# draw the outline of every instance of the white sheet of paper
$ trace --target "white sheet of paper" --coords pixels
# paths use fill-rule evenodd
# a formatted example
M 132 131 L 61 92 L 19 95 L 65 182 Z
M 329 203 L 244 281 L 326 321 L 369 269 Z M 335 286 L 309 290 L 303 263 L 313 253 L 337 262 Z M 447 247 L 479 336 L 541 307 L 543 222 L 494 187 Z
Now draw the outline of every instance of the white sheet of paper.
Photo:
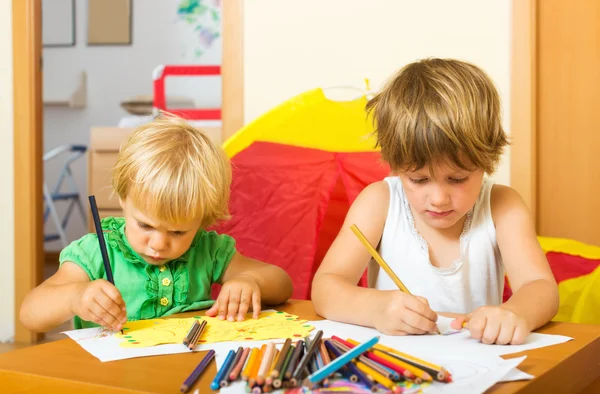
M 436 393 L 451 394 L 480 394 L 484 392 L 495 384 L 502 381 L 504 377 L 511 371 L 515 369 L 527 356 L 506 360 L 497 357 L 477 356 L 471 358 L 457 357 L 445 357 L 443 356 L 433 360 L 433 362 L 443 365 L 452 373 L 453 378 L 453 382 L 448 384 L 446 383 L 435 382 L 423 390 L 424 394 Z
M 327 338 L 335 335 L 344 338 L 351 338 L 360 342 L 380 335 L 380 342 L 385 345 L 415 356 L 424 358 L 431 355 L 438 355 L 441 351 L 445 355 L 463 355 L 467 356 L 480 355 L 499 356 L 562 343 L 574 339 L 566 336 L 531 333 L 523 345 L 487 345 L 470 337 L 468 330 L 446 335 L 439 335 L 434 334 L 417 336 L 390 336 L 384 335 L 374 329 L 326 320 L 321 321 L 310 321 L 306 323 L 315 326 L 315 330 L 323 330 L 323 337 Z M 442 334 L 452 332 L 450 326 L 451 318 L 439 317 L 438 326 Z

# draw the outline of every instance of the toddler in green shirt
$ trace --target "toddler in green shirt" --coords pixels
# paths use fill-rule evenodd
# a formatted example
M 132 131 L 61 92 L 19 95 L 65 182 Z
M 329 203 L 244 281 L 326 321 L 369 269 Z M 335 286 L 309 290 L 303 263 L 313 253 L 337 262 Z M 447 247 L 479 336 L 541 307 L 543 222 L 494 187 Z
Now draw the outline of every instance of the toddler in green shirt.
M 292 283 L 288 274 L 281 268 L 246 257 L 236 251 L 235 242 L 231 237 L 204 230 L 217 221 L 227 219 L 231 177 L 230 163 L 224 151 L 201 132 L 180 119 L 172 116 L 164 116 L 136 129 L 120 150 L 112 176 L 112 185 L 123 209 L 124 218 L 109 217 L 101 221 L 115 284 L 107 281 L 96 233 L 88 234 L 72 243 L 61 252 L 59 271 L 27 295 L 20 309 L 20 320 L 31 331 L 45 332 L 74 317 L 75 328 L 99 325 L 119 331 L 127 320 L 150 319 L 187 311 L 209 308 L 205 314 L 233 321 L 242 319 L 251 308 L 256 319 L 261 309 L 261 303 L 273 305 L 287 301 L 292 293 Z M 212 283 L 223 284 L 216 302 L 210 299 Z

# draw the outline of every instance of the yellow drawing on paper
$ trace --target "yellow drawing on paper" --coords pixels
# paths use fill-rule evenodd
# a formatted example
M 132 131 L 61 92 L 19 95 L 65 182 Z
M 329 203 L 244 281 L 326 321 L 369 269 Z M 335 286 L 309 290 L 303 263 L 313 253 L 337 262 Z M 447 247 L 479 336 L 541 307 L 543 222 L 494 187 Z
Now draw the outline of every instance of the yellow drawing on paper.
M 120 343 L 120 347 L 134 348 L 147 347 L 166 344 L 182 343 L 185 337 L 193 323 L 194 319 L 207 321 L 207 325 L 200 338 L 198 344 L 228 341 L 247 341 L 306 337 L 314 327 L 306 324 L 307 320 L 299 320 L 298 316 L 280 312 L 261 312 L 258 319 L 253 319 L 252 314 L 248 313 L 245 320 L 241 322 L 231 322 L 206 316 L 187 318 L 159 319 L 144 320 L 127 322 L 123 328 L 124 334 L 115 334 L 116 337 L 125 339 Z

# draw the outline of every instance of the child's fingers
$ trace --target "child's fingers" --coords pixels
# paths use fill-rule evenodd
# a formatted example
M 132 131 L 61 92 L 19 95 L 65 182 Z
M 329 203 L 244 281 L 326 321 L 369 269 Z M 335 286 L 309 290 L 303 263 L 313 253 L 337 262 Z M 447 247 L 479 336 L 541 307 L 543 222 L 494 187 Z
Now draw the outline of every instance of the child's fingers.
M 216 316 L 218 311 L 218 303 L 219 303 L 218 299 L 217 299 L 211 308 L 208 309 L 205 313 L 205 315 L 212 317 Z
M 402 319 L 405 324 L 413 330 L 407 332 L 418 334 L 421 334 L 434 331 L 436 326 L 435 322 L 434 322 L 419 314 L 411 311 L 408 311 Z
M 457 330 L 459 330 L 463 328 L 463 324 L 464 326 L 468 320 L 468 315 L 463 315 L 456 317 L 450 324 L 452 329 Z
M 223 288 L 220 293 L 217 301 L 218 307 L 218 319 L 223 320 L 226 318 L 227 314 L 227 309 L 229 301 L 229 290 L 226 290 Z
M 232 321 L 234 321 L 240 307 L 241 297 L 241 290 L 235 290 L 230 292 L 229 296 L 229 300 L 227 310 L 227 320 Z
M 510 342 L 511 345 L 516 345 L 523 344 L 527 338 L 527 337 L 529 333 L 528 329 L 524 326 L 520 325 L 517 325 L 515 330 L 513 334 L 512 340 Z
M 249 309 L 252 295 L 251 290 L 247 289 L 243 289 L 241 293 L 241 298 L 238 311 L 237 312 L 237 320 L 239 321 L 243 321 Z
M 481 340 L 481 342 L 487 344 L 491 344 L 495 343 L 497 339 L 500 332 L 501 324 L 499 320 L 495 319 L 487 319 L 486 324 Z
M 472 338 L 480 340 L 482 337 L 486 326 L 486 322 L 487 318 L 484 316 L 480 316 L 474 315 L 469 319 L 468 329 Z
M 102 326 L 109 329 L 112 329 L 112 325 L 105 321 L 91 310 L 88 310 L 88 316 L 84 319 L 93 322 Z
M 509 323 L 501 325 L 499 333 L 495 342 L 496 344 L 503 345 L 509 344 L 512 341 L 514 333 L 516 329 L 516 325 Z
M 106 281 L 102 281 L 101 284 L 101 289 L 114 303 L 120 307 L 125 307 L 125 303 L 123 299 L 119 290 L 113 285 L 110 282 Z
M 121 324 L 116 320 L 114 316 L 112 315 L 98 303 L 94 303 L 89 307 L 90 312 L 100 320 L 97 323 L 102 325 L 108 328 L 115 329 L 120 329 L 118 326 Z
M 409 297 L 405 305 L 408 309 L 420 315 L 434 323 L 437 321 L 437 314 L 429 307 L 427 303 L 422 302 L 419 298 L 415 297 Z M 435 329 L 435 324 L 433 324 L 433 329 Z
M 119 324 L 122 319 L 123 315 L 123 311 L 121 307 L 116 304 L 109 296 L 102 292 L 96 295 L 95 300 L 98 305 L 106 312 L 108 316 L 101 316 L 104 320 L 116 326 Z
M 260 292 L 256 291 L 252 293 L 253 314 L 253 319 L 258 319 L 259 316 L 261 311 L 261 296 Z

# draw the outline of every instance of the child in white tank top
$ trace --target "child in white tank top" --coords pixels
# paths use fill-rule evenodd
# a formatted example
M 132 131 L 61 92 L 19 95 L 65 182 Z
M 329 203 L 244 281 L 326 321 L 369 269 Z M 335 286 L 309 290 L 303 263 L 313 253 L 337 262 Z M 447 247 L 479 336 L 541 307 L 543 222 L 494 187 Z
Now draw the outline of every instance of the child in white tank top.
M 556 313 L 558 306 L 557 286 L 544 254 L 538 243 L 532 220 L 520 196 L 511 188 L 495 184 L 484 174 L 493 174 L 508 141 L 501 124 L 499 97 L 493 83 L 483 71 L 471 64 L 455 60 L 428 59 L 406 65 L 366 107 L 372 113 L 382 157 L 392 168 L 391 176 L 364 189 L 351 206 L 343 226 L 314 277 L 312 288 L 312 299 L 318 313 L 327 318 L 376 328 L 387 335 L 428 334 L 436 329 L 437 312 L 454 314 L 453 328 L 467 327 L 473 337 L 485 343 L 521 344 L 531 331 L 547 323 Z M 383 258 L 413 295 L 399 291 L 392 280 L 371 261 L 369 253 L 349 229 L 355 223 L 372 245 L 376 245 Z M 501 303 L 505 269 L 514 295 L 505 303 Z M 358 287 L 357 283 L 368 266 L 369 288 Z

